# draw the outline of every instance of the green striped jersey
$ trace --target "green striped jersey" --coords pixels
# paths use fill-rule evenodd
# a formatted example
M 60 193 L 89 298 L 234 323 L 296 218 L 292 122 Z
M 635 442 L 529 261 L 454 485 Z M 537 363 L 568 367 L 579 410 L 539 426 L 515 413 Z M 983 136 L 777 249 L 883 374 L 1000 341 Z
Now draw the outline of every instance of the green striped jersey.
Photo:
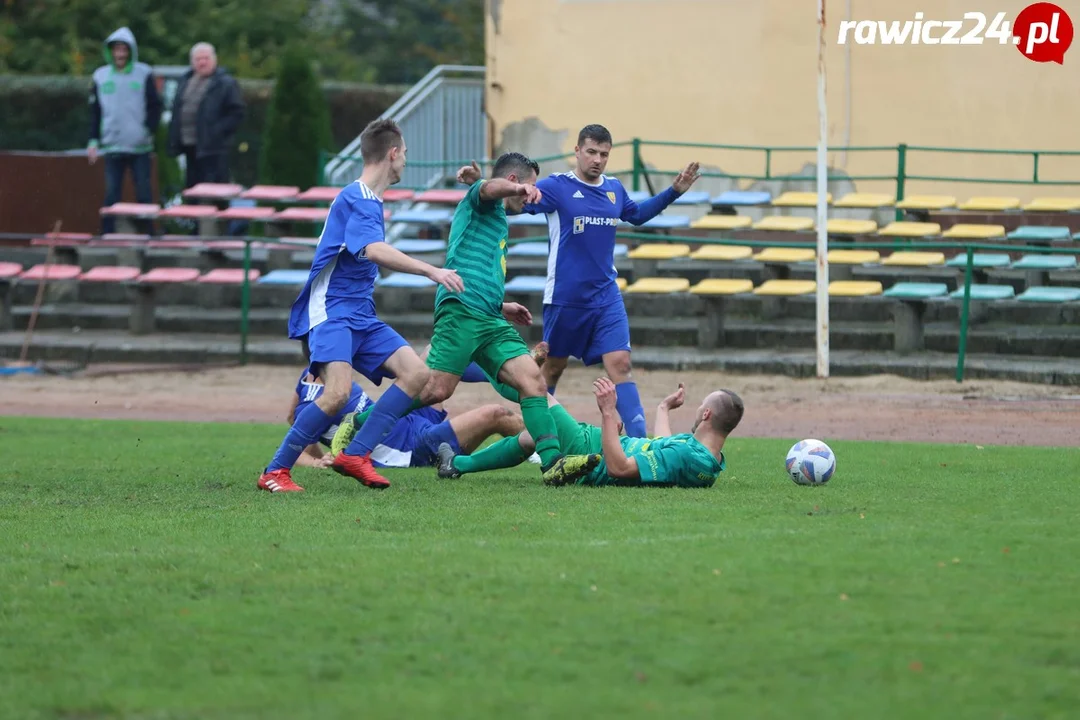
M 472 186 L 464 199 L 458 205 L 453 216 L 444 268 L 456 270 L 464 284 L 464 292 L 455 294 L 440 286 L 436 294 L 436 308 L 448 299 L 456 299 L 475 311 L 485 314 L 501 316 L 505 290 L 506 261 L 508 228 L 505 210 L 501 200 L 487 201 L 481 199 L 480 190 L 485 181 L 479 181 Z

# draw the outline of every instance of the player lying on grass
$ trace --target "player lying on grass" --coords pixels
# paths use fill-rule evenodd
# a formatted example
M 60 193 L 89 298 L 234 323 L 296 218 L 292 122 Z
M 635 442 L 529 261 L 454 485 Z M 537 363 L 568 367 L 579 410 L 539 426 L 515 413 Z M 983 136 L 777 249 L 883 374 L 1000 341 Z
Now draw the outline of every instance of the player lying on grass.
M 541 460 L 541 472 L 545 484 L 562 485 L 584 475 L 599 461 L 595 456 L 564 453 L 546 398 L 546 384 L 522 337 L 509 321 L 528 326 L 532 321 L 531 313 L 521 304 L 504 302 L 508 228 L 507 213 L 519 213 L 526 202 L 538 202 L 541 198 L 535 187 L 538 165 L 521 153 L 506 153 L 496 160 L 490 179 L 474 182 L 464 199 L 458 204 L 451 224 L 445 267 L 458 273 L 466 285 L 463 292 L 455 294 L 442 287 L 436 289 L 434 328 L 427 364 L 432 373 L 413 408 L 448 400 L 472 362 L 492 381 L 509 386 L 520 406 L 524 423 L 535 443 L 535 450 Z M 366 428 L 369 421 L 363 413 L 357 416 L 357 425 Z
M 399 419 L 391 431 L 372 452 L 372 462 L 378 468 L 431 467 L 436 465 L 438 448 L 444 444 L 452 448 L 456 454 L 470 455 L 491 435 L 512 436 L 525 430 L 521 417 L 501 405 L 489 404 L 469 410 L 449 420 L 441 404 L 418 409 Z M 346 421 L 347 414 L 367 409 L 373 403 L 360 386 L 354 381 L 348 402 L 333 419 L 333 424 L 316 442 L 306 447 L 295 464 L 303 466 L 327 468 L 341 449 L 333 447 L 333 439 L 340 424 Z M 323 394 L 326 386 L 305 367 L 292 395 L 287 420 L 291 426 L 296 416 Z M 279 490 L 265 488 L 274 492 L 303 490 L 297 485 L 295 489 Z M 323 446 L 330 448 L 332 452 L 324 452 Z
M 372 293 L 379 267 L 428 277 L 449 293 L 464 290 L 462 279 L 452 270 L 440 269 L 410 257 L 385 242 L 383 192 L 400 181 L 406 162 L 406 144 L 399 127 L 390 119 L 370 122 L 361 135 L 359 148 L 364 164 L 360 178 L 343 189 L 332 203 L 318 244 L 307 281 L 290 311 L 289 338 L 301 340 L 310 359 L 310 371 L 326 384 L 322 396 L 299 413 L 275 455 L 259 479 L 258 486 L 265 490 L 297 489 L 289 471 L 302 451 L 325 433 L 349 398 L 354 368 L 378 386 L 385 377 L 395 380 L 373 405 L 371 417 L 346 450 L 335 457 L 330 467 L 373 488 L 388 488 L 389 482 L 375 471 L 370 455 L 409 408 L 428 380 L 430 372 L 404 338 L 377 317 Z
M 741 398 L 731 390 L 718 390 L 708 395 L 698 408 L 691 433 L 671 435 L 669 411 L 682 405 L 686 396 L 683 386 L 663 400 L 657 408 L 653 439 L 619 435 L 616 386 L 609 378 L 603 377 L 594 382 L 594 394 L 603 419 L 600 426 L 577 422 L 552 396 L 548 396 L 562 445 L 569 452 L 577 454 L 599 453 L 603 460 L 586 475 L 575 482 L 580 485 L 610 485 L 680 487 L 711 487 L 725 468 L 723 447 L 727 438 L 741 420 L 744 408 Z M 526 431 L 515 437 L 505 438 L 480 451 L 468 456 L 457 454 L 449 444 L 442 444 L 439 449 L 438 475 L 442 478 L 457 478 L 464 474 L 516 466 L 532 451 L 533 441 Z
M 671 186 L 641 203 L 634 202 L 618 179 L 604 175 L 612 146 L 612 136 L 604 126 L 592 124 L 580 130 L 575 149 L 576 166 L 572 171 L 553 174 L 535 183 L 542 194 L 539 199 L 529 198 L 522 212 L 546 215 L 550 239 L 546 289 L 543 298 L 543 339 L 550 344 L 550 357 L 543 370 L 547 391 L 552 395 L 571 355 L 581 359 L 588 367 L 602 362 L 606 374 L 616 384 L 617 406 L 629 436 L 642 437 L 646 434 L 646 419 L 636 384 L 631 375 L 630 328 L 615 269 L 614 252 L 619 221 L 639 226 L 656 216 L 688 190 L 700 176 L 698 162 L 689 163 L 674 179 Z M 479 167 L 461 168 L 458 180 L 469 185 L 480 178 Z

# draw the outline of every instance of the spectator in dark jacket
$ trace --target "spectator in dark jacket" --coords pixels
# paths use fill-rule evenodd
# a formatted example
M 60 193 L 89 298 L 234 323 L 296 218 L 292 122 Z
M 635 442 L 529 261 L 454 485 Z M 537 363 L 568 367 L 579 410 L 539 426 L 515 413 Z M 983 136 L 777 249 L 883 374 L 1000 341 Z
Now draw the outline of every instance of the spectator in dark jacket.
M 90 122 L 88 160 L 93 165 L 101 154 L 105 158 L 105 206 L 120 202 L 124 176 L 129 168 L 132 174 L 138 203 L 152 203 L 151 160 L 155 133 L 160 121 L 162 105 L 151 66 L 138 61 L 138 48 L 133 33 L 125 26 L 110 34 L 105 42 L 106 64 L 95 70 L 89 94 Z M 115 219 L 107 216 L 102 218 L 102 233 L 114 233 Z
M 228 155 L 235 133 L 243 119 L 245 108 L 239 87 L 235 79 L 218 66 L 214 47 L 207 43 L 198 43 L 192 49 L 190 55 L 192 69 L 183 76 L 177 88 L 169 128 L 169 154 L 174 157 L 183 154 L 186 162 L 186 189 L 200 182 L 223 183 L 229 180 Z

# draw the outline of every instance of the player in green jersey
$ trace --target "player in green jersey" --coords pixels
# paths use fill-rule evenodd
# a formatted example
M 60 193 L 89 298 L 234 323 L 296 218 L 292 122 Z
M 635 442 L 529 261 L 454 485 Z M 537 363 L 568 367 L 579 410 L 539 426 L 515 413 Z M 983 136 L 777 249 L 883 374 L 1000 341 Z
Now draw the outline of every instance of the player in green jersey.
M 564 451 L 574 453 L 602 453 L 603 459 L 599 465 L 575 481 L 581 485 L 614 485 L 706 488 L 712 486 L 725 466 L 723 447 L 727 437 L 737 426 L 743 415 L 743 401 L 731 390 L 718 390 L 707 396 L 698 407 L 692 432 L 672 436 L 668 412 L 683 405 L 686 393 L 682 384 L 658 406 L 654 428 L 655 436 L 643 438 L 620 436 L 615 386 L 610 379 L 603 377 L 594 382 L 594 393 L 603 418 L 600 427 L 577 422 L 552 396 L 548 397 Z M 456 456 L 447 443 L 439 447 L 438 476 L 444 478 L 456 478 L 464 474 L 514 466 L 520 463 L 531 453 L 532 441 L 526 431 L 517 436 L 505 438 L 470 456 Z
M 540 167 L 521 153 L 510 152 L 498 157 L 490 178 L 474 182 L 480 169 L 474 164 L 461 170 L 459 174 L 469 173 L 473 181 L 465 198 L 458 205 L 453 216 L 444 267 L 455 270 L 464 282 L 465 290 L 458 294 L 436 291 L 434 327 L 427 363 L 432 372 L 426 386 L 414 404 L 414 408 L 443 402 L 452 395 L 468 366 L 474 361 L 493 384 L 502 384 L 516 391 L 524 423 L 540 459 L 544 483 L 560 486 L 584 476 L 600 463 L 598 452 L 567 454 L 561 448 L 555 421 L 548 406 L 546 383 L 524 340 L 510 321 L 527 327 L 533 321 L 530 311 L 520 304 L 504 302 L 508 233 L 507 213 L 519 214 L 526 203 L 539 203 L 542 195 L 535 185 Z M 367 419 L 363 412 L 342 432 L 343 438 Z

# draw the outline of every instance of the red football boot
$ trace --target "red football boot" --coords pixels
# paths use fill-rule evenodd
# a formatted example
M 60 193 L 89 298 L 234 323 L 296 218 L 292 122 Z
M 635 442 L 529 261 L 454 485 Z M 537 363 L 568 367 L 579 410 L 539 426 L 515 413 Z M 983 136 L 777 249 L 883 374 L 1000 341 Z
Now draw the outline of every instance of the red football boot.
M 331 468 L 340 474 L 354 478 L 367 487 L 375 489 L 384 489 L 390 486 L 389 481 L 377 473 L 371 460 L 370 453 L 363 456 L 349 455 L 343 452 L 337 455 L 332 463 Z
M 301 486 L 297 485 L 291 478 L 291 471 L 285 467 L 274 471 L 264 472 L 258 482 L 258 488 L 264 490 L 274 493 L 283 492 L 300 492 L 304 490 Z

